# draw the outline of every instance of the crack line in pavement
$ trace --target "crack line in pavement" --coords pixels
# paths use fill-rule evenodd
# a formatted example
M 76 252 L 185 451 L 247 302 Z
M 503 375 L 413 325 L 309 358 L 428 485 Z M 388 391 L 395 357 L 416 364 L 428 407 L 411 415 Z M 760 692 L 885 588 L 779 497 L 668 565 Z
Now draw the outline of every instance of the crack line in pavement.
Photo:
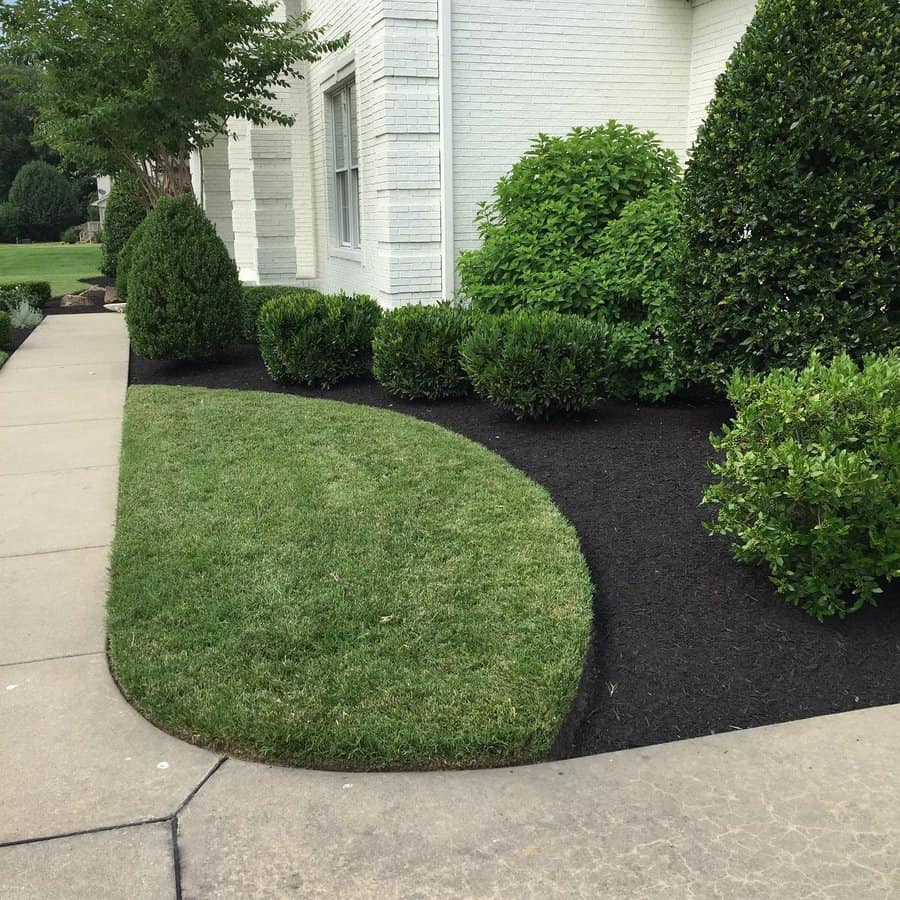
M 0 668 L 6 667 L 26 665 L 43 662 L 77 658 L 105 654 L 103 649 L 98 651 L 90 651 L 31 659 L 5 663 L 0 663 Z
M 172 815 L 162 816 L 119 824 L 50 835 L 0 842 L 0 849 L 50 841 L 67 838 L 83 836 L 155 824 L 159 824 L 171 821 Z
M 0 424 L 0 428 L 7 429 L 45 427 L 53 427 L 58 425 L 121 421 L 122 417 L 120 414 L 115 416 L 104 416 L 81 419 L 75 419 L 55 420 L 46 422 L 26 423 Z
M 109 543 L 105 543 L 98 545 L 89 545 L 77 547 L 65 547 L 48 550 L 36 551 L 24 553 L 10 554 L 0 554 L 0 559 L 12 559 L 54 554 L 52 553 L 75 552 L 83 550 L 103 549 L 111 547 Z
M 173 818 L 178 816 L 198 793 L 219 770 L 228 759 L 227 755 L 219 758 L 210 770 L 192 790 L 172 814 Z
M 176 813 L 171 819 L 171 834 L 174 874 L 175 900 L 182 900 L 181 867 L 180 851 L 178 841 L 178 818 Z

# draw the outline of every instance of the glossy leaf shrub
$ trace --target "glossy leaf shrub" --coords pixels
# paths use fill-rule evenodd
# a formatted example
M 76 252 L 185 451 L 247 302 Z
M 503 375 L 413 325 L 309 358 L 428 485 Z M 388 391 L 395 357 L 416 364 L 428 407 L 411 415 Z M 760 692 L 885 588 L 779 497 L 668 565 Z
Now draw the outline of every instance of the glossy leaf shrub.
M 320 292 L 310 289 L 276 285 L 242 285 L 241 290 L 242 322 L 242 335 L 246 341 L 258 342 L 257 330 L 259 313 L 263 305 L 271 299 L 289 294 L 306 294 L 319 296 Z
M 471 335 L 462 341 L 460 351 L 462 362 L 478 396 L 521 418 L 545 418 L 556 413 L 572 413 L 592 406 L 601 399 L 601 386 L 608 370 L 609 332 L 607 327 L 579 316 L 536 310 L 520 310 L 480 318 Z
M 209 357 L 231 346 L 238 338 L 241 320 L 240 289 L 236 268 L 224 244 L 191 194 L 161 199 L 140 227 L 139 239 L 131 251 L 130 267 L 127 276 L 127 298 L 126 315 L 133 348 L 137 353 L 150 358 L 192 359 Z
M 477 314 L 466 308 L 441 303 L 430 305 L 417 304 L 400 307 L 385 314 L 375 332 L 373 343 L 373 374 L 388 392 L 406 399 L 423 399 L 438 400 L 464 396 L 472 392 L 472 385 L 461 363 L 459 346 L 462 340 L 471 333 Z
M 764 0 L 719 80 L 705 123 L 701 127 L 684 177 L 686 260 L 683 291 L 677 294 L 670 325 L 687 375 L 694 381 L 722 382 L 737 367 L 760 372 L 781 365 L 802 366 L 813 349 L 830 356 L 845 350 L 854 357 L 897 345 L 900 298 L 900 63 L 900 18 L 895 0 L 851 0 L 842 4 L 817 0 Z
M 534 308 L 586 315 L 597 313 L 600 276 L 597 265 L 598 241 L 605 226 L 622 212 L 629 202 L 674 183 L 680 170 L 674 152 L 663 148 L 653 134 L 612 121 L 597 128 L 575 128 L 565 137 L 540 135 L 527 152 L 497 184 L 492 201 L 482 205 L 476 219 L 483 247 L 460 255 L 459 266 L 462 289 L 480 311 L 496 313 L 511 309 Z
M 709 530 L 733 538 L 733 551 L 739 560 L 768 565 L 775 588 L 787 600 L 821 619 L 833 615 L 843 616 L 875 601 L 885 581 L 900 576 L 900 352 L 867 358 L 861 367 L 844 353 L 827 365 L 815 355 L 802 371 L 778 370 L 766 376 L 734 376 L 728 394 L 736 409 L 735 420 L 711 441 L 724 458 L 710 466 L 718 481 L 705 491 L 704 502 L 717 504 L 717 515 Z
M 311 386 L 328 388 L 345 379 L 366 375 L 371 371 L 373 334 L 381 316 L 381 309 L 375 300 L 365 295 L 326 295 L 290 293 L 267 302 L 260 311 L 258 322 L 258 336 L 261 355 L 271 377 Z

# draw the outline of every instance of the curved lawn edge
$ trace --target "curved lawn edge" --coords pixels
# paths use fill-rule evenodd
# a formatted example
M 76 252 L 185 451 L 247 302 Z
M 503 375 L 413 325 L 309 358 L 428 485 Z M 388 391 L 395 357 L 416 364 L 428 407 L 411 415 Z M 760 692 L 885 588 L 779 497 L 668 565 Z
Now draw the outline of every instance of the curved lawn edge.
M 131 387 L 126 403 L 117 528 L 112 557 L 108 628 L 110 668 L 125 697 L 149 720 L 172 734 L 229 755 L 314 768 L 383 770 L 491 767 L 545 760 L 572 705 L 589 637 L 593 589 L 577 536 L 543 487 L 485 447 L 446 429 L 391 411 L 279 394 L 164 387 Z

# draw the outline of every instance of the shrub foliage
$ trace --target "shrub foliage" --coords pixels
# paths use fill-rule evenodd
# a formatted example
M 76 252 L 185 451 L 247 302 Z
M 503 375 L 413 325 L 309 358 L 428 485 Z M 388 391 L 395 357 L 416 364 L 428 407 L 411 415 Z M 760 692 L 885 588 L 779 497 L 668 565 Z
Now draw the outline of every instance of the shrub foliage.
M 9 313 L 4 310 L 0 310 L 0 350 L 6 350 L 10 348 L 12 336 L 12 328 Z
M 146 221 L 146 217 L 138 224 L 117 254 L 115 283 L 116 293 L 123 300 L 127 299 L 128 293 L 128 279 L 135 250 L 142 238 Z
M 559 412 L 573 412 L 592 406 L 601 398 L 601 385 L 606 377 L 609 333 L 605 326 L 575 315 L 535 310 L 518 310 L 480 318 L 469 336 L 461 342 L 460 351 L 463 366 L 479 396 L 514 414 L 518 418 L 543 418 Z
M 459 349 L 461 341 L 471 333 L 477 315 L 470 310 L 445 303 L 430 305 L 410 305 L 401 307 L 385 314 L 375 332 L 373 343 L 373 372 L 378 381 L 391 393 L 406 399 L 423 399 L 438 400 L 466 396 L 473 388 L 462 366 Z
M 62 173 L 51 164 L 41 161 L 31 161 L 21 168 L 13 181 L 9 194 L 9 202 L 15 211 L 20 233 L 34 240 L 43 241 L 56 241 L 66 227 L 78 223 L 82 212 L 79 202 L 68 181 Z
M 10 307 L 16 305 L 23 300 L 27 301 L 30 305 L 36 308 L 41 308 L 52 298 L 52 288 L 50 282 L 42 281 L 23 281 L 0 285 L 0 306 Z
M 14 243 L 18 237 L 19 233 L 18 215 L 14 206 L 8 202 L 0 202 L 0 243 Z
M 258 342 L 258 323 L 259 313 L 263 305 L 271 299 L 289 294 L 308 294 L 320 296 L 320 292 L 311 289 L 274 285 L 253 286 L 244 284 L 241 289 L 242 321 L 242 335 L 247 341 Z
M 704 502 L 719 504 L 712 532 L 734 537 L 733 551 L 739 560 L 768 564 L 776 589 L 790 602 L 817 616 L 844 615 L 874 601 L 883 580 L 900 576 L 900 352 L 867 358 L 861 368 L 844 353 L 827 366 L 815 354 L 803 371 L 777 370 L 766 377 L 737 375 L 730 382 L 729 395 L 737 410 L 734 422 L 711 442 L 725 457 L 710 467 L 719 480 L 706 490 Z
M 116 278 L 118 255 L 134 231 L 147 215 L 147 208 L 142 199 L 139 182 L 135 176 L 127 172 L 123 172 L 116 176 L 109 194 L 104 225 L 104 237 L 101 269 L 104 275 L 111 278 Z
M 831 356 L 843 349 L 855 356 L 896 345 L 900 281 L 900 103 L 900 23 L 895 0 L 852 0 L 843 4 L 817 0 L 764 0 L 719 81 L 705 124 L 701 128 L 684 178 L 686 255 L 684 290 L 678 294 L 671 329 L 692 380 L 723 380 L 735 367 L 761 371 L 777 365 L 802 366 L 812 349 Z
M 531 148 L 496 185 L 493 201 L 481 206 L 476 220 L 483 243 L 481 249 L 460 255 L 459 268 L 463 290 L 479 310 L 492 313 L 530 307 L 592 316 L 597 310 L 600 275 L 597 266 L 598 239 L 605 226 L 622 212 L 626 205 L 658 188 L 673 185 L 679 170 L 674 152 L 662 148 L 654 134 L 612 121 L 597 128 L 575 128 L 565 137 L 538 136 Z
M 237 339 L 240 329 L 240 287 L 235 266 L 214 228 L 191 195 L 161 199 L 141 226 L 139 238 L 132 250 L 127 279 L 127 319 L 133 347 L 138 353 L 151 358 L 204 358 L 225 349 Z
M 342 380 L 367 374 L 371 371 L 373 334 L 381 316 L 381 309 L 375 300 L 365 295 L 320 295 L 313 292 L 292 292 L 266 302 L 260 311 L 258 322 L 258 336 L 260 351 L 271 377 L 327 389 Z

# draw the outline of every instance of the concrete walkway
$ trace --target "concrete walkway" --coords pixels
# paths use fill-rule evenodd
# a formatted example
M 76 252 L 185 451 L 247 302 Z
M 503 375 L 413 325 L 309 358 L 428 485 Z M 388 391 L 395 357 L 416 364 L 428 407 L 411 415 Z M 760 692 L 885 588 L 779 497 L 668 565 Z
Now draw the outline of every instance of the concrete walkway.
M 127 342 L 123 318 L 113 315 L 49 317 L 0 371 L 0 849 L 0 897 L 50 900 L 61 898 L 367 898 L 741 898 L 888 898 L 900 896 L 900 708 L 887 707 L 554 764 L 482 772 L 376 775 L 327 773 L 282 769 L 220 758 L 161 734 L 126 705 L 105 668 L 103 615 L 108 547 L 113 533 L 120 425 L 127 372 Z

